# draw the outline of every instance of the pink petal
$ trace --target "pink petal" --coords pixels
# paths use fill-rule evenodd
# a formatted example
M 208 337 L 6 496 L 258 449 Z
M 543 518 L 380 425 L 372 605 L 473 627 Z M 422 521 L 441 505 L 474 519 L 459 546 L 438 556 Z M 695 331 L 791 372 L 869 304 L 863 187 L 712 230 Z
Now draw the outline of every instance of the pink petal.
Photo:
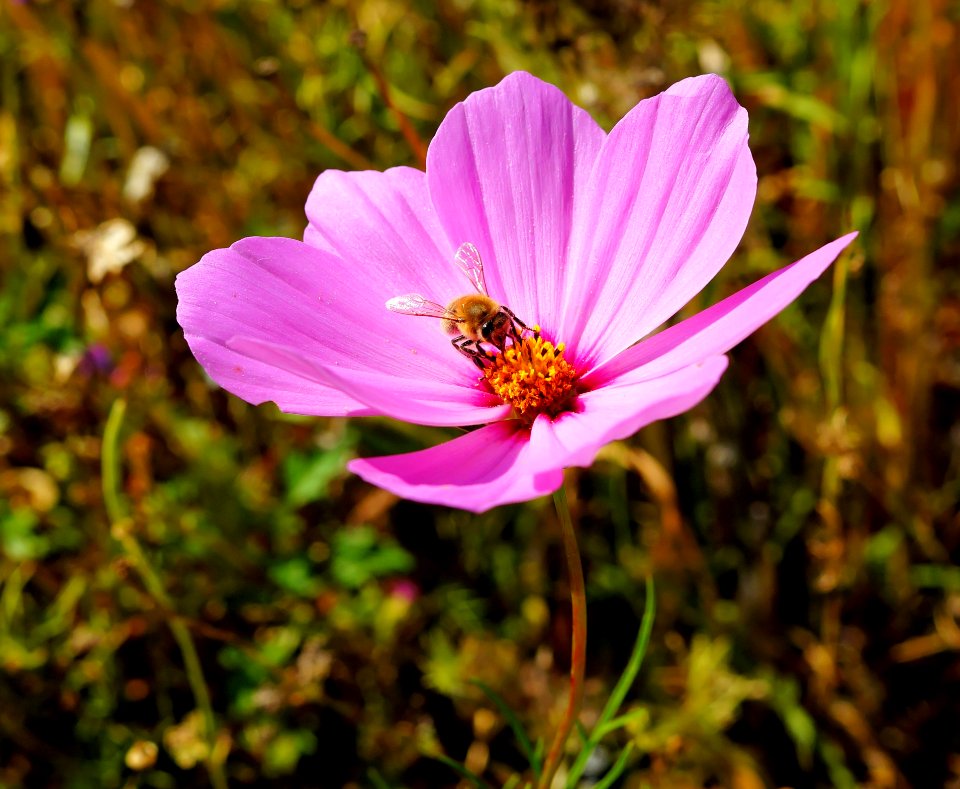
M 473 402 L 465 402 L 459 391 L 437 389 L 430 392 L 435 399 L 425 400 L 422 382 L 414 379 L 395 377 L 387 382 L 379 371 L 357 370 L 344 371 L 325 365 L 320 357 L 310 352 L 246 337 L 236 337 L 227 342 L 230 349 L 280 369 L 321 383 L 354 398 L 369 409 L 368 413 L 386 416 L 413 423 L 437 426 L 459 426 L 483 424 L 509 417 L 511 408 L 490 392 L 475 390 Z
M 529 471 L 531 448 L 528 430 L 519 429 L 515 421 L 495 423 L 426 450 L 406 454 L 350 461 L 348 468 L 368 482 L 411 500 L 445 505 L 480 513 L 501 504 L 529 500 L 556 490 L 562 482 L 561 466 L 541 471 Z
M 728 361 L 725 356 L 715 356 L 697 364 L 682 368 L 659 378 L 647 379 L 632 371 L 593 391 L 582 394 L 579 399 L 582 409 L 579 413 L 567 413 L 553 421 L 541 416 L 534 424 L 532 438 L 541 457 L 563 458 L 563 466 L 590 466 L 600 449 L 609 442 L 629 437 L 648 424 L 683 413 L 701 401 L 716 385 L 726 368 Z
M 310 245 L 333 252 L 356 268 L 366 289 L 383 303 L 392 297 L 416 291 L 431 300 L 445 304 L 465 292 L 466 282 L 453 263 L 456 244 L 450 245 L 430 200 L 424 172 L 408 167 L 398 167 L 382 172 L 371 171 L 351 172 L 327 170 L 318 177 L 306 203 L 306 212 L 309 222 L 304 241 Z M 438 321 L 391 314 L 385 317 L 385 325 L 418 324 L 425 338 L 436 339 Z
M 588 114 L 568 101 L 562 91 L 520 71 L 505 78 L 498 86 L 476 92 L 448 113 L 429 148 L 427 170 L 430 195 L 452 247 L 468 241 L 476 245 L 483 259 L 490 296 L 505 302 L 524 322 L 550 327 L 558 324 L 562 295 L 560 277 L 567 254 L 575 196 L 585 185 L 593 161 L 605 135 Z
M 747 116 L 720 77 L 708 75 L 684 80 L 657 97 L 640 102 L 611 132 L 599 153 L 589 182 L 577 202 L 565 281 L 566 307 L 556 337 L 569 345 L 568 355 L 584 370 L 620 352 L 674 314 L 712 279 L 738 245 L 752 209 L 756 191 L 756 171 L 747 143 Z
M 242 337 L 312 357 L 343 375 L 363 374 L 366 381 L 376 380 L 385 392 L 401 388 L 409 398 L 467 406 L 467 411 L 490 400 L 477 389 L 475 365 L 452 348 L 435 321 L 391 314 L 383 306 L 383 294 L 371 286 L 372 274 L 357 263 L 287 238 L 247 238 L 224 250 L 215 250 L 177 277 L 178 317 L 188 342 L 203 365 L 218 384 L 252 403 L 275 400 L 282 409 L 302 413 L 330 415 L 371 412 L 370 408 L 317 376 L 261 354 L 245 354 L 230 346 L 231 339 Z M 388 324 L 390 318 L 408 318 L 396 325 Z
M 588 466 L 604 443 L 626 437 L 655 420 L 670 417 L 695 405 L 713 388 L 726 366 L 726 358 L 717 357 L 654 380 L 635 381 L 636 373 L 629 373 L 604 388 L 580 396 L 580 413 L 568 413 L 553 421 L 542 415 L 528 431 L 513 421 L 495 423 L 436 447 L 408 454 L 351 461 L 349 468 L 369 482 L 410 499 L 480 512 L 501 504 L 531 499 L 555 491 L 562 482 L 562 469 L 573 465 Z
M 314 416 L 352 416 L 375 415 L 375 411 L 351 397 L 311 378 L 306 378 L 250 358 L 245 354 L 230 350 L 219 339 L 210 339 L 199 334 L 191 334 L 184 332 L 192 353 L 207 373 L 218 385 L 244 400 L 255 405 L 274 400 L 284 412 Z M 178 319 L 185 327 L 192 317 L 180 317 L 181 312 L 178 308 Z
M 802 259 L 767 276 L 707 309 L 642 341 L 585 376 L 584 384 L 588 386 L 602 386 L 609 380 L 635 369 L 645 378 L 660 376 L 715 355 L 726 352 L 787 306 L 836 259 L 858 234 L 854 232 L 833 241 Z

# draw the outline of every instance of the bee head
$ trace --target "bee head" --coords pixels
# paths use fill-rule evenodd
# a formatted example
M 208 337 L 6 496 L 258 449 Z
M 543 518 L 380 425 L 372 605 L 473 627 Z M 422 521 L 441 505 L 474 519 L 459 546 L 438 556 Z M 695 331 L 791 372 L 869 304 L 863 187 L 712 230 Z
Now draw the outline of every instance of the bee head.
M 480 333 L 482 338 L 486 341 L 491 342 L 497 345 L 501 344 L 505 331 L 505 327 L 508 326 L 510 318 L 501 309 L 491 318 L 482 325 Z

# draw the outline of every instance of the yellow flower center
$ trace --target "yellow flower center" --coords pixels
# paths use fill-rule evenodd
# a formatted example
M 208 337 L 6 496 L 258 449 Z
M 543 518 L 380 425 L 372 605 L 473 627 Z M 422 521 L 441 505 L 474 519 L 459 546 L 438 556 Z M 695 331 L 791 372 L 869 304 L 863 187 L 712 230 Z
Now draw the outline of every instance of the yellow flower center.
M 563 357 L 564 343 L 555 345 L 541 336 L 539 326 L 534 326 L 531 333 L 522 337 L 519 343 L 512 344 L 504 352 L 493 357 L 483 371 L 484 377 L 494 392 L 505 402 L 512 405 L 521 418 L 532 423 L 536 416 L 543 413 L 553 418 L 570 409 L 575 391 L 576 373 L 574 367 Z

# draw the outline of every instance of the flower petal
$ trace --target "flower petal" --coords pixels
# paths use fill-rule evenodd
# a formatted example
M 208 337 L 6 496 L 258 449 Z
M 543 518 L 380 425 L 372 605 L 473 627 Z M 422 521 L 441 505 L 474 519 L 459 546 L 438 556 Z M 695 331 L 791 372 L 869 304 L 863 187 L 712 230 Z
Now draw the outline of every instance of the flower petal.
M 532 499 L 556 490 L 563 483 L 561 466 L 531 473 L 529 469 L 531 449 L 528 431 L 519 428 L 516 421 L 492 424 L 437 446 L 413 453 L 351 461 L 347 468 L 369 482 L 410 500 L 445 505 L 480 513 L 499 505 Z
M 711 390 L 726 367 L 726 357 L 718 357 L 655 380 L 635 381 L 636 373 L 629 373 L 604 388 L 580 396 L 581 412 L 565 414 L 554 421 L 540 415 L 530 430 L 522 428 L 515 420 L 493 424 L 436 447 L 408 454 L 351 461 L 349 468 L 369 482 L 409 499 L 481 512 L 501 504 L 531 499 L 555 491 L 562 482 L 562 468 L 575 465 L 588 466 L 604 443 L 626 437 L 652 421 L 673 416 L 695 405 Z
M 858 234 L 853 232 L 831 242 L 800 260 L 772 273 L 705 310 L 640 342 L 585 376 L 584 384 L 591 387 L 604 386 L 605 382 L 638 368 L 643 377 L 661 376 L 710 356 L 725 353 L 787 306 L 836 259 Z
M 274 239 L 248 239 L 226 250 L 215 250 L 204 256 L 199 263 L 180 273 L 176 279 L 177 317 L 191 351 L 211 378 L 223 388 L 254 405 L 273 400 L 285 411 L 316 416 L 338 416 L 368 414 L 372 410 L 357 400 L 310 377 L 255 360 L 227 347 L 227 341 L 238 332 L 268 338 L 298 336 L 303 322 L 309 322 L 314 303 L 308 303 L 305 266 L 292 265 L 286 273 L 288 279 L 284 280 L 261 271 L 245 253 L 253 249 L 270 248 Z M 283 246 L 290 242 L 285 239 L 275 239 Z M 276 294 L 276 305 L 269 297 Z
M 336 392 L 320 378 L 285 364 L 270 363 L 263 355 L 245 355 L 229 345 L 232 339 L 242 337 L 312 356 L 344 377 L 364 373 L 368 382 L 376 377 L 385 392 L 401 386 L 411 399 L 442 401 L 472 408 L 480 401 L 475 366 L 450 346 L 434 321 L 407 317 L 397 325 L 384 326 L 391 314 L 384 308 L 381 294 L 370 295 L 369 273 L 333 254 L 287 238 L 247 238 L 227 249 L 215 250 L 177 277 L 178 319 L 192 350 L 213 378 L 224 388 L 253 403 L 274 399 L 283 410 L 328 416 L 372 412 L 353 396 Z M 433 330 L 424 338 L 421 331 L 424 323 Z
M 473 402 L 465 402 L 460 391 L 452 389 L 432 391 L 433 400 L 425 400 L 421 381 L 394 377 L 386 381 L 380 371 L 358 370 L 341 371 L 324 364 L 321 358 L 310 352 L 246 337 L 236 337 L 228 341 L 228 347 L 249 358 L 323 384 L 354 398 L 369 408 L 369 414 L 376 414 L 418 424 L 438 426 L 459 426 L 481 424 L 508 418 L 511 408 L 490 392 L 475 390 Z
M 372 171 L 350 172 L 327 170 L 318 177 L 306 202 L 306 212 L 309 222 L 304 239 L 306 243 L 335 253 L 352 264 L 362 276 L 367 289 L 383 304 L 388 298 L 418 291 L 427 298 L 446 304 L 465 291 L 466 282 L 453 263 L 456 245 L 450 246 L 431 203 L 424 172 L 408 167 L 397 167 L 381 172 Z M 416 320 L 427 335 L 435 334 L 436 322 Z M 414 319 L 405 316 L 389 315 L 387 320 L 406 323 Z
M 284 412 L 313 416 L 352 416 L 375 415 L 376 411 L 346 394 L 319 382 L 313 377 L 307 378 L 255 359 L 226 347 L 220 340 L 186 332 L 186 325 L 195 324 L 191 317 L 182 318 L 178 309 L 178 319 L 185 328 L 185 335 L 192 353 L 207 373 L 218 385 L 244 400 L 255 405 L 273 400 Z
M 508 76 L 497 86 L 474 93 L 447 114 L 428 150 L 427 177 L 431 197 L 452 247 L 468 241 L 476 245 L 482 257 L 490 296 L 507 304 L 524 322 L 550 327 L 557 325 L 562 301 L 560 274 L 567 256 L 575 194 L 583 188 L 605 134 L 586 112 L 573 105 L 559 89 L 521 71 Z
M 557 336 L 566 342 L 580 369 L 584 371 L 623 350 L 674 314 L 712 279 L 738 245 L 750 215 L 756 192 L 756 170 L 747 143 L 747 117 L 720 76 L 710 75 L 683 80 L 659 96 L 640 102 L 609 134 L 598 156 L 589 182 L 578 200 L 565 283 L 566 304 Z
M 716 356 L 697 364 L 688 366 L 658 378 L 644 379 L 635 370 L 611 381 L 604 387 L 582 394 L 579 399 L 582 411 L 565 414 L 553 421 L 541 416 L 534 424 L 531 439 L 538 457 L 561 458 L 564 466 L 590 466 L 598 451 L 607 443 L 629 437 L 648 424 L 683 413 L 701 401 L 716 385 L 729 363 L 725 356 Z

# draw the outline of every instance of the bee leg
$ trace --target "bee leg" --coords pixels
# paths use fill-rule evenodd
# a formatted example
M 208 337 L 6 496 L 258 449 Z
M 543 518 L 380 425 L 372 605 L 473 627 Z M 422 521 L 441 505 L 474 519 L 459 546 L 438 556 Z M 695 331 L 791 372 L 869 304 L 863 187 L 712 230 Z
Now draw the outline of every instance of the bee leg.
M 522 330 L 529 330 L 529 328 L 522 320 L 518 318 L 514 312 L 507 307 L 501 305 L 501 310 L 507 314 L 511 319 L 513 323 L 520 326 Z
M 502 305 L 501 308 L 512 320 L 511 333 L 516 342 L 520 342 L 522 331 L 530 331 L 529 327 L 521 320 L 508 308 Z M 518 330 L 517 325 L 521 328 Z
M 481 369 L 485 369 L 485 364 L 493 362 L 493 355 L 482 346 L 479 340 L 473 341 L 473 349 L 469 349 L 468 352 L 473 356 L 474 360 Z M 464 345 L 469 345 L 469 340 L 468 343 L 464 343 Z
M 501 305 L 501 309 L 508 314 L 509 317 L 524 330 L 529 330 L 529 327 L 521 320 L 507 307 Z
M 484 370 L 485 366 L 484 362 L 488 357 L 479 342 L 467 339 L 464 335 L 459 335 L 451 340 L 451 344 L 459 351 L 463 354 L 472 359 L 480 370 Z

